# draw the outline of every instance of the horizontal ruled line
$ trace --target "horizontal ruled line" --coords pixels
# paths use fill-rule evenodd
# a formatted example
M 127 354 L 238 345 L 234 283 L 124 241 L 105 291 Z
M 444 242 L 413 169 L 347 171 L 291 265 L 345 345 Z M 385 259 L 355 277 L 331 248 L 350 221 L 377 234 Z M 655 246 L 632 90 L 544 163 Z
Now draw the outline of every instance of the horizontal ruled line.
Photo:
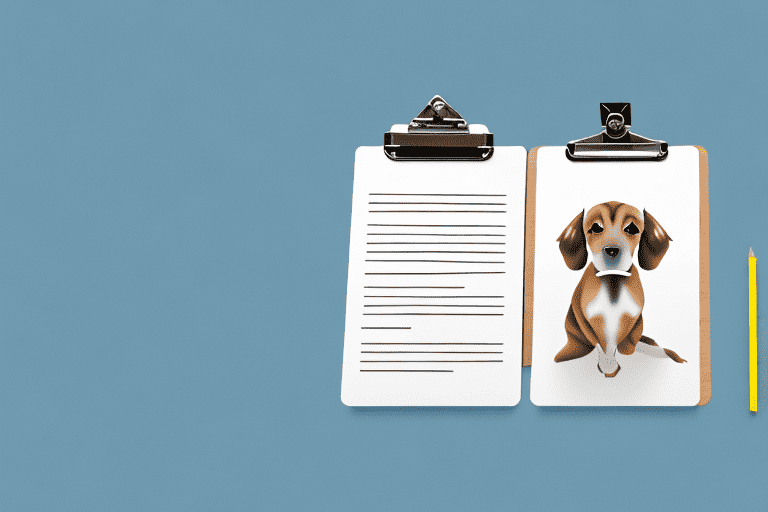
M 505 228 L 507 225 L 424 225 L 402 224 L 366 224 L 369 226 L 378 226 L 401 227 L 482 227 L 501 228 Z
M 364 286 L 364 288 L 375 289 L 410 289 L 461 289 L 466 288 L 463 286 Z
M 443 236 L 450 237 L 469 236 L 478 237 L 483 236 L 504 237 L 507 235 L 501 234 L 458 234 L 436 233 L 367 233 L 368 236 Z
M 411 329 L 411 327 L 361 327 L 361 329 Z
M 436 296 L 403 296 L 381 295 L 365 295 L 364 298 L 426 298 L 430 299 L 434 298 L 441 299 L 473 298 L 504 298 L 504 296 L 471 296 L 467 295 L 451 296 L 444 296 L 440 295 Z
M 486 305 L 466 304 L 462 305 L 440 304 L 379 304 L 369 305 L 367 304 L 363 307 L 476 307 L 493 308 L 497 308 L 504 307 L 504 305 Z
M 453 372 L 453 370 L 418 370 L 396 369 L 361 369 L 360 372 L 440 372 Z
M 483 343 L 461 342 L 396 342 L 364 342 L 360 345 L 503 345 L 503 343 Z
M 457 210 L 447 210 L 443 211 L 425 210 L 369 210 L 369 213 L 508 213 L 505 211 L 498 211 L 494 210 L 488 211 L 479 211 Z
M 384 195 L 407 196 L 441 196 L 474 197 L 506 197 L 506 194 L 453 194 L 431 193 L 422 194 L 412 193 L 369 193 L 369 195 Z
M 505 245 L 505 242 L 367 242 L 368 245 L 413 245 L 411 244 L 420 245 Z
M 482 274 L 503 274 L 506 272 L 500 271 L 498 272 L 447 272 L 425 273 L 365 273 L 365 275 L 451 275 Z
M 487 351 L 422 351 L 361 351 L 361 353 L 395 353 L 418 354 L 504 354 L 500 351 L 487 352 Z
M 422 360 L 424 361 L 416 360 L 384 360 L 380 361 L 366 360 L 361 360 L 360 363 L 500 363 L 504 360 Z
M 498 314 L 490 313 L 363 313 L 364 316 L 504 316 L 500 313 Z
M 482 203 L 452 202 L 370 202 L 367 204 L 394 205 L 404 204 L 425 205 L 471 205 L 478 206 L 476 205 L 489 206 L 504 206 L 508 204 L 504 203 Z
M 506 254 L 506 251 L 366 251 L 367 253 L 372 254 L 374 253 L 379 254 L 398 254 L 402 253 L 413 254 L 427 253 L 434 254 L 440 253 L 453 254 Z
M 483 264 L 503 264 L 503 261 L 485 261 L 463 260 L 403 260 L 385 259 L 381 260 L 375 259 L 366 259 L 365 262 L 391 262 L 414 263 L 460 263 Z

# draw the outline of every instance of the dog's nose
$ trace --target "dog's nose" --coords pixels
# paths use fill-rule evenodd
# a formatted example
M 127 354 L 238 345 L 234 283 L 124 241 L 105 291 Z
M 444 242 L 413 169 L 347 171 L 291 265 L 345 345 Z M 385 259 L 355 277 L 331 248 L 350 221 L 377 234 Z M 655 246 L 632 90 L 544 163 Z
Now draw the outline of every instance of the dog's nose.
M 615 258 L 618 254 L 619 253 L 619 249 L 614 247 L 607 247 L 605 248 L 604 249 L 605 253 L 611 258 Z

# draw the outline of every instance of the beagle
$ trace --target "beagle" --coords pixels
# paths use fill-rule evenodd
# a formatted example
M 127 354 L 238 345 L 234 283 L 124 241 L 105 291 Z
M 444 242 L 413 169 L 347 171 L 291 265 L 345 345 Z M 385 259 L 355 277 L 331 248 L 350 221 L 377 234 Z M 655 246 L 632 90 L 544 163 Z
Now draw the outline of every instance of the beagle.
M 651 356 L 671 359 L 678 363 L 686 362 L 673 351 L 661 347 L 652 339 L 642 335 L 643 329 L 642 309 L 644 304 L 644 294 L 637 269 L 632 263 L 634 251 L 638 247 L 638 263 L 643 270 L 653 270 L 659 265 L 669 246 L 671 238 L 651 214 L 644 210 L 642 214 L 634 206 L 612 201 L 593 206 L 586 215 L 581 211 L 558 237 L 559 248 L 567 266 L 572 270 L 581 270 L 587 265 L 588 249 L 593 254 L 593 261 L 588 266 L 574 292 L 565 322 L 567 342 L 555 357 L 555 362 L 563 362 L 583 357 L 597 347 L 599 352 L 598 370 L 608 377 L 615 377 L 620 369 L 616 356 L 617 351 L 624 355 L 630 355 L 637 351 Z

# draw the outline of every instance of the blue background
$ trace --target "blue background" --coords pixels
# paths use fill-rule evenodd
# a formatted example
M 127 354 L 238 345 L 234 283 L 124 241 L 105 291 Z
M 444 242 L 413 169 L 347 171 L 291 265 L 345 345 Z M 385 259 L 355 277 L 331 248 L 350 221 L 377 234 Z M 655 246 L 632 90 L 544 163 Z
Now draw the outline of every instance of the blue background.
M 387 2 L 320 4 L 133 1 L 124 6 L 98 3 L 4 2 L 0 7 L 0 507 L 4 510 L 356 510 L 658 508 L 764 508 L 768 458 L 768 412 L 748 413 L 746 256 L 750 246 L 766 262 L 766 184 L 766 3 L 710 2 L 424 3 Z M 434 94 L 440 94 L 470 122 L 487 124 L 499 145 L 555 145 L 599 131 L 598 102 L 632 101 L 634 131 L 671 143 L 703 145 L 710 156 L 713 399 L 704 408 L 547 410 L 529 403 L 530 370 L 524 370 L 521 405 L 506 409 L 351 409 L 340 403 L 340 388 L 354 151 L 360 145 L 380 145 L 391 124 L 408 122 Z

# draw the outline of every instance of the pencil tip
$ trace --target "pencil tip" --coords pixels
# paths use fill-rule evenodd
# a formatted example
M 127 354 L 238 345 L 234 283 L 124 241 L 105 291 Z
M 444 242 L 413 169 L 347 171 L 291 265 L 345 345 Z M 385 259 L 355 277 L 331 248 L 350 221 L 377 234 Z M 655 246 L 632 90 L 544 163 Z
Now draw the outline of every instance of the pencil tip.
M 755 258 L 756 257 L 754 253 L 752 248 L 750 246 L 749 257 Z

